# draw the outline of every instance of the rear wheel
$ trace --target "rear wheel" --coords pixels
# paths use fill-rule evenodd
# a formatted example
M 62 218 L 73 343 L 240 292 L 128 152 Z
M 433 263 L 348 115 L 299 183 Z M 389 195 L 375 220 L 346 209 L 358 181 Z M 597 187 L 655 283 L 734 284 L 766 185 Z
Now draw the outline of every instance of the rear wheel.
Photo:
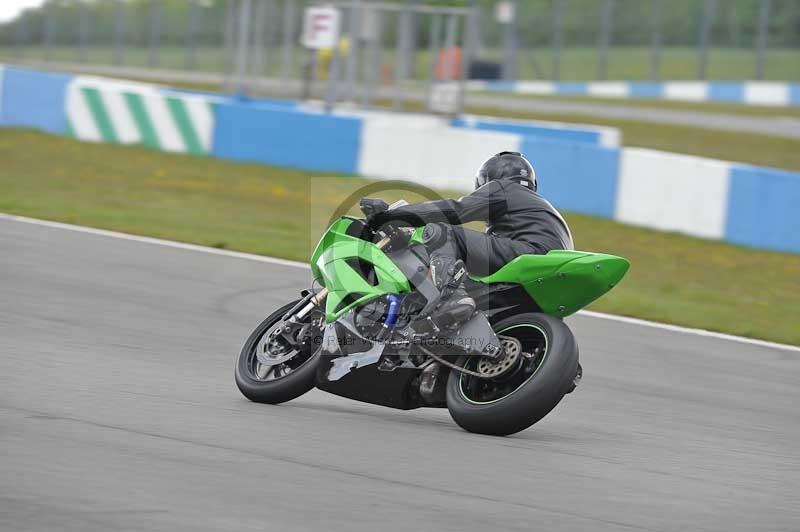
M 468 375 L 454 370 L 450 373 L 447 389 L 447 405 L 453 419 L 464 429 L 471 432 L 495 435 L 509 435 L 525 429 L 539 421 L 557 405 L 566 393 L 573 389 L 579 365 L 577 345 L 571 331 L 561 320 L 540 313 L 525 313 L 502 320 L 493 326 L 503 345 L 505 353 L 502 359 L 495 362 L 482 357 L 460 357 L 457 365 L 480 373 L 486 377 Z
M 282 316 L 298 302 L 294 301 L 277 310 L 263 321 L 246 340 L 238 359 L 235 374 L 236 384 L 244 396 L 255 402 L 276 404 L 288 401 L 300 396 L 309 391 L 315 386 L 317 362 L 322 342 L 310 342 L 308 347 L 295 348 L 282 338 L 278 330 L 282 324 Z M 317 339 L 321 334 L 321 315 L 317 310 L 307 316 L 305 334 L 313 334 Z

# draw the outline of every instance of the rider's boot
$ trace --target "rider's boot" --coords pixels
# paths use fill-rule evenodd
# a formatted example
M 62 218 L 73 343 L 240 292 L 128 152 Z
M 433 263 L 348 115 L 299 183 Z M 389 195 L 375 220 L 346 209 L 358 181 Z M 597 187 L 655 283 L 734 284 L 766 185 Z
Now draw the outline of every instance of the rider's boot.
M 469 319 L 475 311 L 476 305 L 474 299 L 467 294 L 462 285 L 466 272 L 464 262 L 458 258 L 458 250 L 452 235 L 452 228 L 446 224 L 433 223 L 426 226 L 421 239 L 430 253 L 430 273 L 432 280 L 439 292 L 439 296 L 435 301 L 429 302 L 430 308 L 423 309 L 423 317 L 415 327 L 418 332 L 437 332 L 442 329 L 450 328 Z
M 469 296 L 463 286 L 463 282 L 466 272 L 464 264 L 462 260 L 449 257 L 437 257 L 431 260 L 432 273 L 434 282 L 441 293 L 439 302 L 431 316 L 432 322 L 440 329 L 447 329 L 464 322 L 471 318 L 475 311 L 476 304 L 473 298 Z

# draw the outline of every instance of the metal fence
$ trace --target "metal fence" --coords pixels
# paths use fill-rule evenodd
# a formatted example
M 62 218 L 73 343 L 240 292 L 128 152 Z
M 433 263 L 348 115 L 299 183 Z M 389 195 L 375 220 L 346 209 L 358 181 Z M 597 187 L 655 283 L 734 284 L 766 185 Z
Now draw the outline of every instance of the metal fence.
M 515 14 L 498 35 L 494 27 L 501 25 L 486 4 L 479 4 L 482 35 L 491 35 L 493 40 L 483 40 L 481 51 L 511 67 L 505 68 L 506 78 L 547 79 L 571 81 L 617 79 L 633 80 L 696 79 L 736 80 L 755 79 L 800 80 L 800 2 L 793 0 L 507 0 L 493 4 L 510 4 Z
M 421 0 L 316 2 L 301 0 L 53 0 L 0 27 L 0 60 L 28 60 L 136 67 L 149 69 L 225 73 L 228 88 L 241 89 L 256 85 L 252 80 L 269 79 L 284 93 L 313 90 L 323 81 L 328 98 L 368 102 L 388 96 L 396 106 L 402 105 L 403 93 L 435 86 L 430 80 L 448 81 L 469 75 L 482 78 L 575 80 L 608 79 L 650 80 L 669 79 L 800 79 L 800 2 L 796 0 L 487 0 L 441 1 L 445 7 Z M 304 8 L 320 3 L 336 5 L 342 12 L 342 42 L 332 49 L 311 54 L 298 45 Z

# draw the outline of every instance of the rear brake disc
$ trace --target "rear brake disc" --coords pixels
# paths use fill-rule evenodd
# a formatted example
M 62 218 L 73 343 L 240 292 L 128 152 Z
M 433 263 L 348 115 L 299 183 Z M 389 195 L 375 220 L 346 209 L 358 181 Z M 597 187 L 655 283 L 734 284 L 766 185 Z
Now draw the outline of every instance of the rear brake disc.
M 499 336 L 503 350 L 502 356 L 498 359 L 481 358 L 477 366 L 477 372 L 486 378 L 495 378 L 503 375 L 515 368 L 522 355 L 522 347 L 520 341 L 515 338 L 507 336 Z

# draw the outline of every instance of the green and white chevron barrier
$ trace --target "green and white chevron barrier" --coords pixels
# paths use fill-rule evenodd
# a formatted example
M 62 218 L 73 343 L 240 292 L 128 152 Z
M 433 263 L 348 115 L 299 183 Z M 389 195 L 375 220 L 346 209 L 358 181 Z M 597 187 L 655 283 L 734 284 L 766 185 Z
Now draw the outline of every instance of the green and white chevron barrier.
M 205 155 L 211 152 L 214 121 L 211 99 L 205 96 L 172 93 L 155 85 L 84 76 L 77 76 L 69 85 L 65 102 L 69 132 L 76 138 L 87 141 L 123 144 L 139 144 L 165 151 Z

